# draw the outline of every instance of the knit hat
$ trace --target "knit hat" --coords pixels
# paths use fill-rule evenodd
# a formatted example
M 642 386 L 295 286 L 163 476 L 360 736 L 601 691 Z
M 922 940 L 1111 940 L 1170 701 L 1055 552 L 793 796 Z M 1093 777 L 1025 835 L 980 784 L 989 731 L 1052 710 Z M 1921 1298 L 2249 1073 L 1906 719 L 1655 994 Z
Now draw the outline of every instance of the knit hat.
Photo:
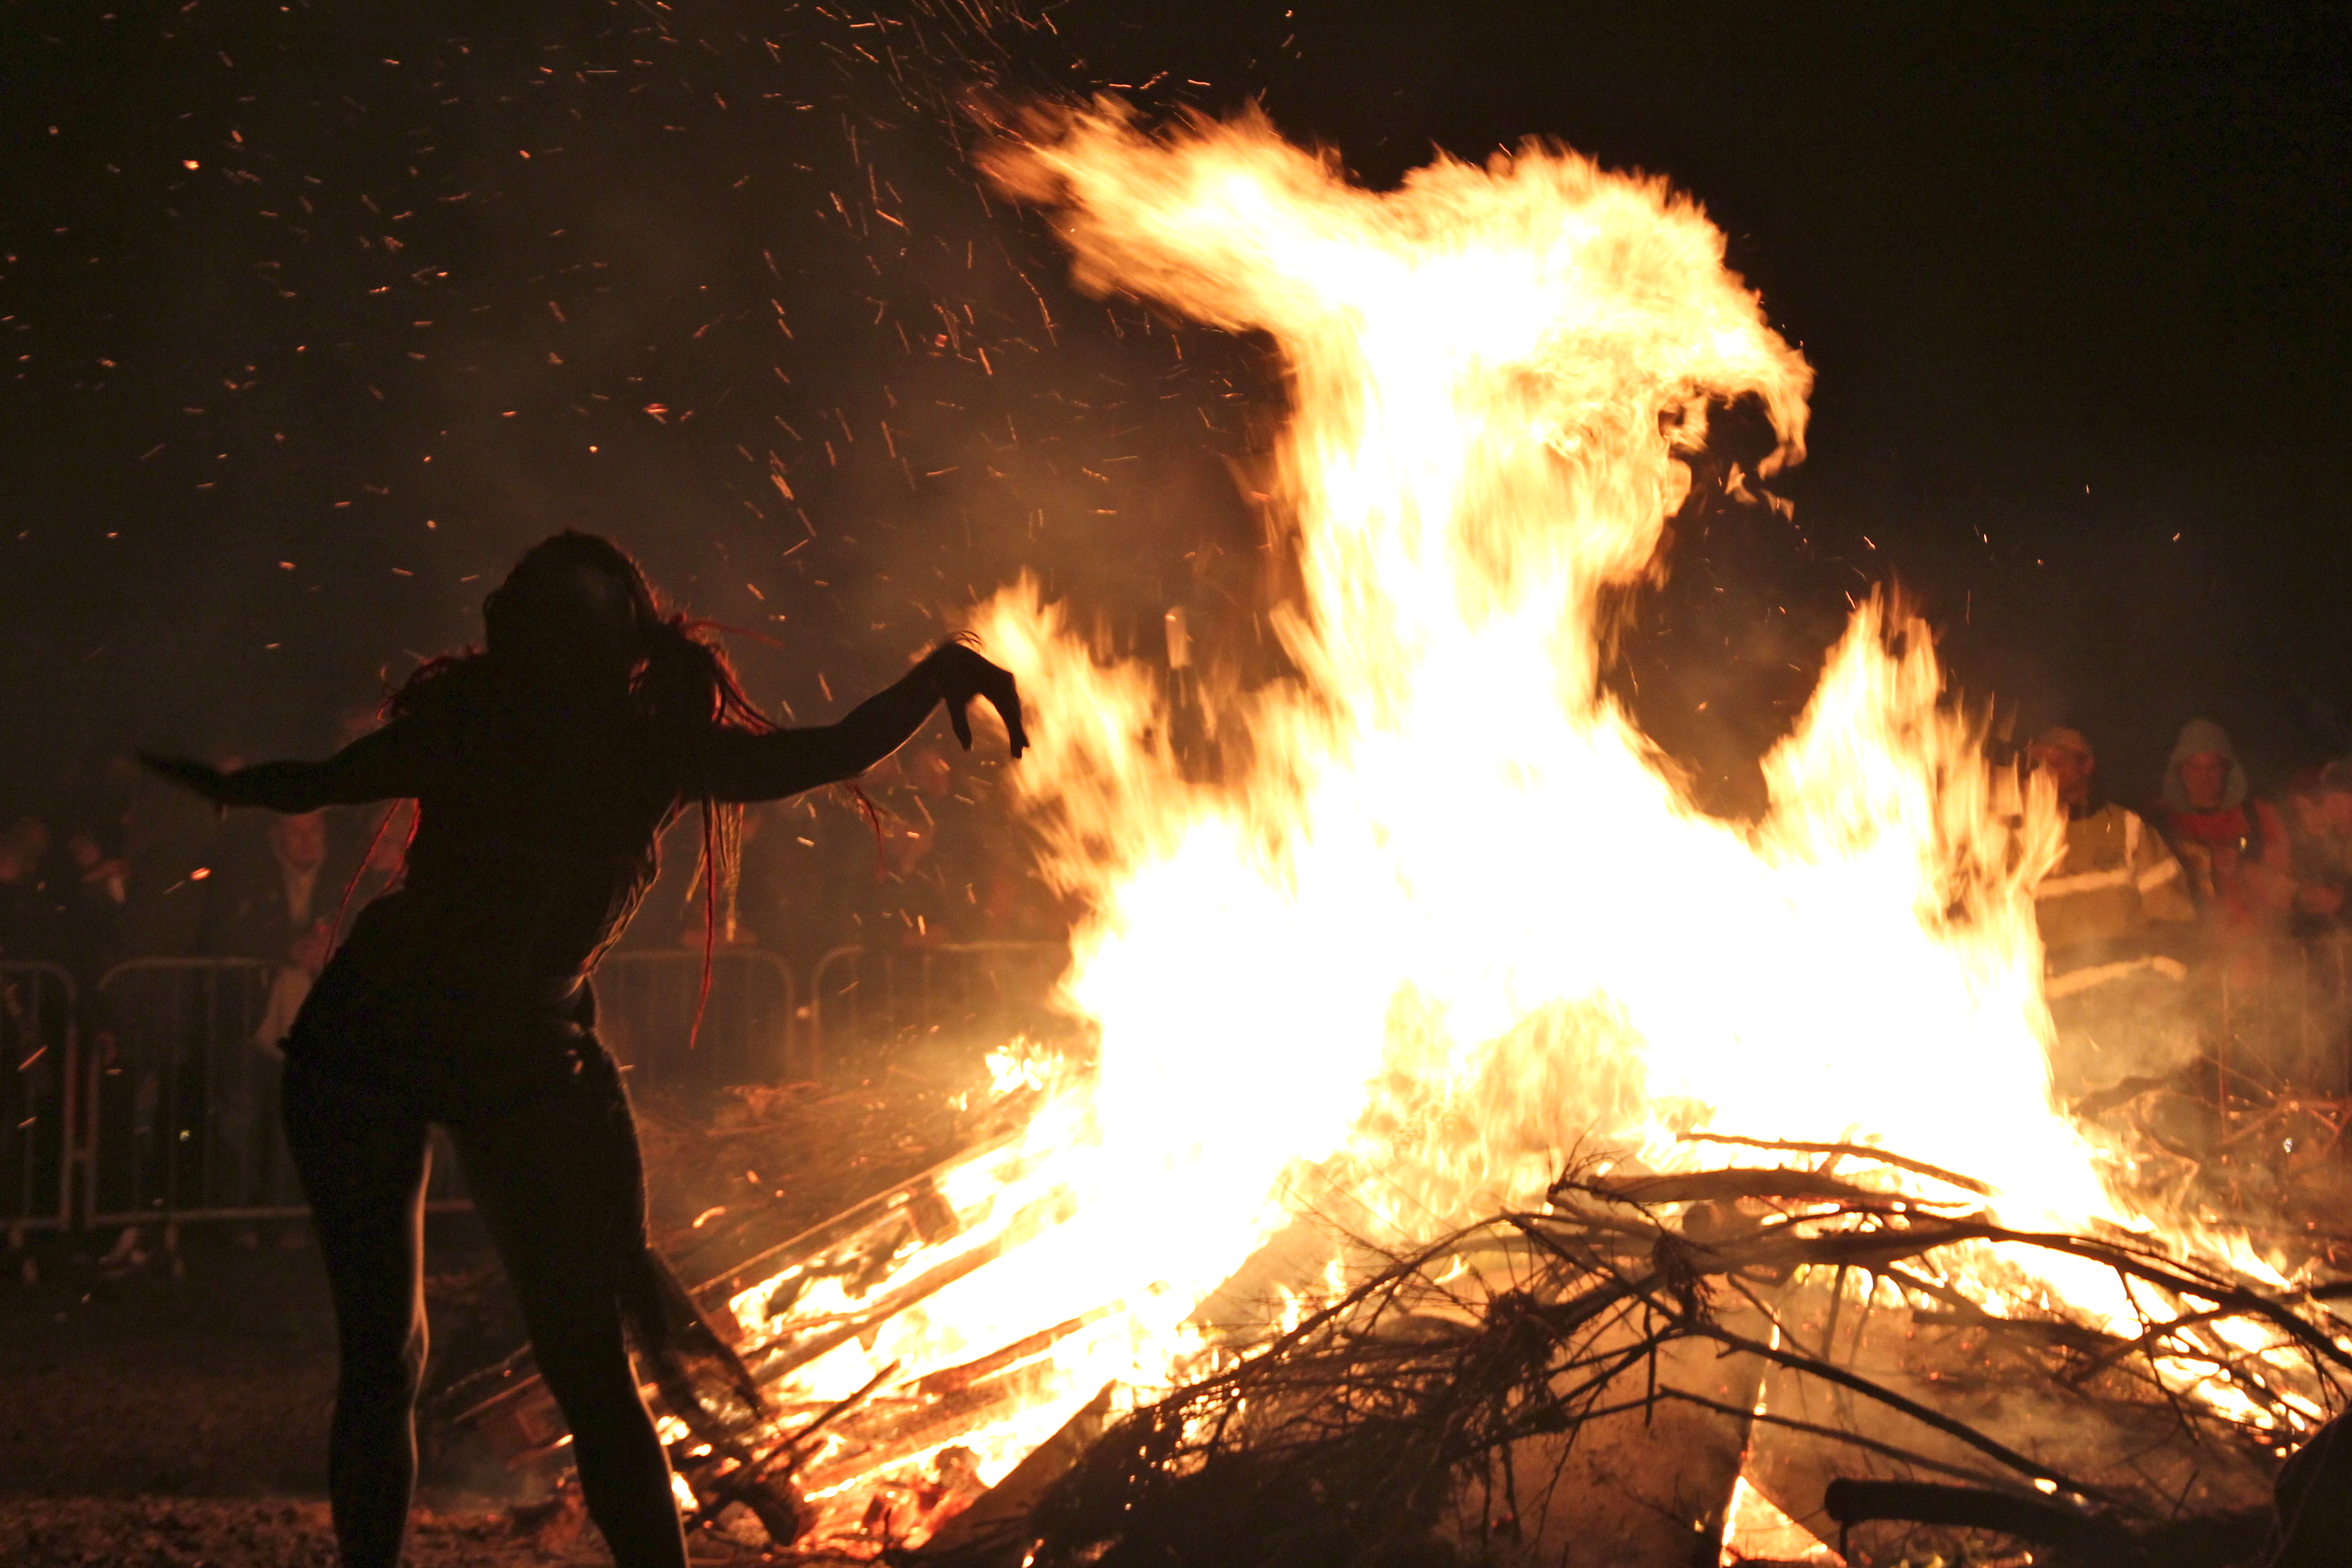
M 2096 754 L 2094 747 L 2079 731 L 2063 726 L 2052 726 L 2039 732 L 2030 743 L 2030 750 L 2070 751 L 2094 762 Z
M 2179 776 L 2179 766 L 2186 759 L 2215 752 L 2228 760 L 2229 771 L 2221 809 L 2238 807 L 2246 798 L 2249 787 L 2247 776 L 2227 732 L 2215 721 L 2199 717 L 2183 725 L 2168 762 L 2161 789 L 2166 805 L 2183 812 L 2200 810 L 2190 802 Z

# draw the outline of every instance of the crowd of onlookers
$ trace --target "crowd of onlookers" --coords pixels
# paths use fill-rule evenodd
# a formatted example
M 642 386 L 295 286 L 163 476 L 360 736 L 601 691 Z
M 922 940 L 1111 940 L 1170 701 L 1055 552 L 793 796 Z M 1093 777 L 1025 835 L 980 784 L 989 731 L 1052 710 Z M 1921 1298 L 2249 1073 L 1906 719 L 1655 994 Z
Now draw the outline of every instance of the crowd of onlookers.
M 281 816 L 257 812 L 222 813 L 148 774 L 128 752 L 98 767 L 52 811 L 0 823 L 0 962 L 42 962 L 65 967 L 85 992 L 127 959 L 227 957 L 261 960 L 314 976 L 359 908 L 398 883 L 414 814 L 409 802 Z M 1051 939 L 1062 933 L 1063 916 L 1018 851 L 1017 829 L 994 800 L 994 766 L 920 741 L 867 774 L 858 797 L 833 791 L 745 808 L 739 876 L 710 909 L 700 876 L 700 822 L 688 806 L 663 842 L 663 868 L 625 940 L 632 948 L 755 943 L 805 967 L 835 945 L 919 947 L 973 940 Z
M 2090 1089 L 2205 1062 L 2225 1092 L 2233 1079 L 2254 1089 L 2293 1085 L 2335 1092 L 2345 1089 L 2348 937 L 2352 927 L 2352 758 L 2298 771 L 2275 801 L 2256 798 L 2231 739 L 2220 725 L 2200 718 L 2181 729 L 2154 797 L 2139 811 L 2095 800 L 2095 750 L 2076 730 L 2046 730 L 2027 749 L 2032 765 L 2049 775 L 2068 815 L 2064 855 L 2039 884 L 2036 901 L 2057 1038 L 2055 1063 L 2061 1089 Z
M 2184 726 L 2152 798 L 2137 810 L 2099 799 L 2095 747 L 2076 730 L 2048 729 L 2026 749 L 2030 765 L 2048 774 L 2068 816 L 2065 850 L 2036 893 L 2062 1089 L 2095 1086 L 2236 1051 L 2235 1071 L 2333 1089 L 2346 1088 L 2345 1021 L 2352 1016 L 2352 758 L 2301 771 L 2274 799 L 2257 799 L 2228 734 L 2208 720 Z M 413 815 L 408 803 L 283 816 L 215 810 L 148 775 L 127 752 L 93 770 L 53 816 L 22 816 L 0 827 L 0 960 L 60 964 L 86 992 L 126 959 L 218 956 L 266 961 L 281 968 L 260 1038 L 274 1040 L 359 907 L 398 883 Z M 858 795 L 828 791 L 746 810 L 739 879 L 709 905 L 695 812 L 683 812 L 664 847 L 664 867 L 625 942 L 637 949 L 749 943 L 782 955 L 803 974 L 835 946 L 904 949 L 973 941 L 1053 940 L 1066 931 L 1067 913 L 1034 877 L 1011 816 L 995 798 L 995 765 L 920 740 L 868 774 Z M 344 726 L 348 740 L 370 721 L 356 714 Z
M 42 813 L 0 816 L 0 964 L 37 963 L 66 972 L 80 998 L 75 1006 L 58 984 L 0 973 L 0 1038 L 24 1047 L 0 1094 L 0 1167 L 28 1182 L 34 1209 L 54 1206 L 65 1079 L 56 1039 L 77 1020 L 82 1055 L 102 1070 L 93 1116 L 101 1128 L 91 1202 L 99 1211 L 140 1212 L 167 1193 L 181 1210 L 288 1203 L 273 1146 L 276 1052 L 314 981 L 362 907 L 400 885 L 415 815 L 413 801 L 282 816 L 258 811 L 223 813 L 145 771 L 127 752 L 88 771 Z M 927 950 L 969 942 L 1054 941 L 1066 934 L 1067 914 L 1038 879 L 995 789 L 1001 764 L 919 740 L 846 788 L 745 808 L 737 877 L 716 888 L 703 876 L 699 812 L 686 806 L 662 842 L 661 868 L 624 941 L 629 948 L 675 951 L 682 982 L 701 967 L 705 944 L 755 947 L 782 958 L 804 987 L 833 949 Z M 107 1264 L 131 1266 L 142 1257 L 140 1227 L 128 1227 Z M 139 960 L 246 960 L 257 966 L 154 965 Z M 373 715 L 352 715 L 343 738 L 364 732 Z

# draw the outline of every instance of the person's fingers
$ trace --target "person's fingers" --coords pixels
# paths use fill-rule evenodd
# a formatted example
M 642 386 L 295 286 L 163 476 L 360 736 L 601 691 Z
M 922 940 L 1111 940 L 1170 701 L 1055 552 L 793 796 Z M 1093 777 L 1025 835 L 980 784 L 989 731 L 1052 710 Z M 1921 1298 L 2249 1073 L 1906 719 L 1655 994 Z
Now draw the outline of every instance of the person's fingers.
M 950 714 L 952 729 L 962 749 L 968 752 L 972 745 L 967 699 L 950 703 Z
M 1017 683 L 1008 671 L 1004 676 L 1005 701 L 1002 709 L 1006 718 L 1012 755 L 1016 761 L 1029 745 Z
M 1006 728 L 1009 753 L 1013 760 L 1018 760 L 1026 747 L 1027 742 L 1016 681 L 1009 671 L 992 665 L 988 698 Z
M 1017 694 L 1009 689 L 1009 681 L 1004 691 L 992 690 L 988 693 L 989 700 L 1004 725 L 1007 734 L 1010 756 L 1017 761 L 1026 748 L 1027 741 Z

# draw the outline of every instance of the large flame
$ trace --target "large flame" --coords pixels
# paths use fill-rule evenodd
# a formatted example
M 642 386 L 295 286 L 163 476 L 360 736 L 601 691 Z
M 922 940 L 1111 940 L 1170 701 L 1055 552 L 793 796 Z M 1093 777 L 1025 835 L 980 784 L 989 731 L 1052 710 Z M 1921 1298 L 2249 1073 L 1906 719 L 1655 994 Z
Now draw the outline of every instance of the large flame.
M 1294 412 L 1277 455 L 1277 502 L 1297 527 L 1305 601 L 1278 628 L 1300 675 L 1242 703 L 1251 760 L 1239 778 L 1195 787 L 1170 763 L 1151 682 L 1096 660 L 1030 595 L 999 600 L 981 628 L 1025 674 L 1051 748 L 1016 781 L 1051 831 L 1055 870 L 1099 912 L 1082 935 L 1069 995 L 1102 1032 L 1096 1121 L 1118 1164 L 1182 1174 L 1182 1231 L 1218 1232 L 1261 1209 L 1285 1173 L 1341 1154 L 1393 1190 L 1397 1226 L 1423 1226 L 1539 1189 L 1570 1143 L 1702 1123 L 1783 1139 L 1868 1138 L 1987 1177 L 2032 1216 L 2079 1220 L 2106 1209 L 2088 1151 L 2050 1105 L 2031 888 L 2058 840 L 2055 811 L 1987 768 L 1968 722 L 1947 705 L 1926 628 L 1871 604 L 1857 612 L 1800 725 L 1766 762 L 1769 812 L 1744 827 L 1699 814 L 1599 682 L 1601 591 L 1649 573 L 1711 399 L 1758 398 L 1782 441 L 1767 468 L 1801 455 L 1810 371 L 1724 264 L 1722 235 L 1661 182 L 1617 176 L 1572 153 L 1533 147 L 1480 168 L 1441 160 L 1388 195 L 1358 190 L 1252 117 L 1150 140 L 1107 110 L 1073 119 L 995 157 L 998 182 L 1056 210 L 1084 284 L 1136 292 L 1209 323 L 1270 333 L 1290 374 Z
M 1714 399 L 1754 398 L 1780 438 L 1768 468 L 1801 457 L 1811 371 L 1725 264 L 1722 234 L 1661 182 L 1611 174 L 1572 153 L 1533 146 L 1478 167 L 1441 159 L 1388 194 L 1363 191 L 1252 116 L 1149 136 L 1106 107 L 1033 126 L 988 157 L 998 185 L 1053 211 L 1086 287 L 1137 294 L 1202 322 L 1269 334 L 1288 374 L 1292 413 L 1276 458 L 1272 503 L 1296 530 L 1304 597 L 1277 626 L 1297 676 L 1225 700 L 1223 722 L 1246 733 L 1217 782 L 1190 781 L 1171 752 L 1160 685 L 1146 668 L 1101 658 L 1029 586 L 986 605 L 975 629 L 1021 675 L 1041 744 L 1011 777 L 1046 839 L 1050 873 L 1085 898 L 1066 1000 L 1099 1031 L 1099 1070 L 1041 1117 L 1023 1148 L 950 1198 L 1057 1220 L 801 1374 L 814 1397 L 847 1393 L 884 1368 L 939 1366 L 1085 1318 L 1038 1366 L 1030 1409 L 995 1432 L 960 1435 L 997 1475 L 1107 1381 L 1164 1375 L 1203 1299 L 1309 1206 L 1389 1243 L 1538 1194 L 1580 1144 L 1676 1157 L 1673 1135 L 1700 1128 L 1770 1139 L 1874 1142 L 1989 1180 L 2010 1219 L 2074 1224 L 2111 1215 L 2095 1156 L 2051 1104 L 2031 889 L 2062 833 L 2052 802 L 1984 763 L 1975 732 L 1948 701 L 1925 626 L 1874 602 L 1857 610 L 1802 720 L 1766 762 L 1769 811 L 1747 826 L 1704 816 L 1601 685 L 1603 590 L 1649 574 Z M 748 1329 L 762 1331 L 757 1290 L 738 1300 Z

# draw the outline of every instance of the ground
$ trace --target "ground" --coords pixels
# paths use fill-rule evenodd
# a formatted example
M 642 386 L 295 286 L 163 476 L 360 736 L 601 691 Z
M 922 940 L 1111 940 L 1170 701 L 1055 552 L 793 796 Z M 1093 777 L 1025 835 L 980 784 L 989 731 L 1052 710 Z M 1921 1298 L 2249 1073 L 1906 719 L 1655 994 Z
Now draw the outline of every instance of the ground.
M 324 1499 L 326 1438 L 336 1370 L 332 1310 L 306 1221 L 215 1223 L 184 1226 L 174 1251 L 154 1226 L 142 1233 L 135 1254 L 117 1247 L 117 1234 L 29 1237 L 0 1278 L 0 1568 L 109 1564 L 137 1568 L 327 1568 L 334 1562 Z M 655 1231 L 682 1270 L 794 1232 L 934 1163 L 988 1124 L 960 1113 L 953 1086 L 903 1071 L 874 1086 L 789 1085 L 734 1093 L 719 1105 L 641 1104 Z M 409 1562 L 415 1568 L 463 1563 L 501 1568 L 610 1563 L 595 1533 L 542 1473 L 516 1476 L 482 1439 L 423 1423 L 423 1482 Z M 427 1234 L 428 1304 L 434 1336 L 427 1394 L 454 1373 L 493 1362 L 520 1342 L 520 1322 L 477 1222 L 460 1213 L 432 1216 Z M 696 1542 L 697 1561 L 729 1561 L 728 1543 L 704 1536 Z
M 96 1244 L 30 1247 L 39 1279 L 0 1287 L 0 1378 L 12 1407 L 0 1426 L 0 1563 L 15 1568 L 107 1564 L 131 1568 L 299 1568 L 334 1562 L 324 1502 L 326 1432 L 335 1374 L 332 1313 L 305 1226 L 287 1225 L 259 1236 L 249 1251 L 225 1227 L 188 1227 L 176 1269 L 151 1235 L 149 1258 L 135 1268 L 101 1268 Z M 445 1465 L 429 1477 L 410 1561 L 418 1568 L 467 1563 L 509 1567 L 604 1561 L 593 1534 L 560 1510 L 538 1518 L 530 1493 L 478 1467 L 456 1475 Z M 488 1260 L 469 1220 L 436 1221 L 433 1265 L 470 1276 Z

